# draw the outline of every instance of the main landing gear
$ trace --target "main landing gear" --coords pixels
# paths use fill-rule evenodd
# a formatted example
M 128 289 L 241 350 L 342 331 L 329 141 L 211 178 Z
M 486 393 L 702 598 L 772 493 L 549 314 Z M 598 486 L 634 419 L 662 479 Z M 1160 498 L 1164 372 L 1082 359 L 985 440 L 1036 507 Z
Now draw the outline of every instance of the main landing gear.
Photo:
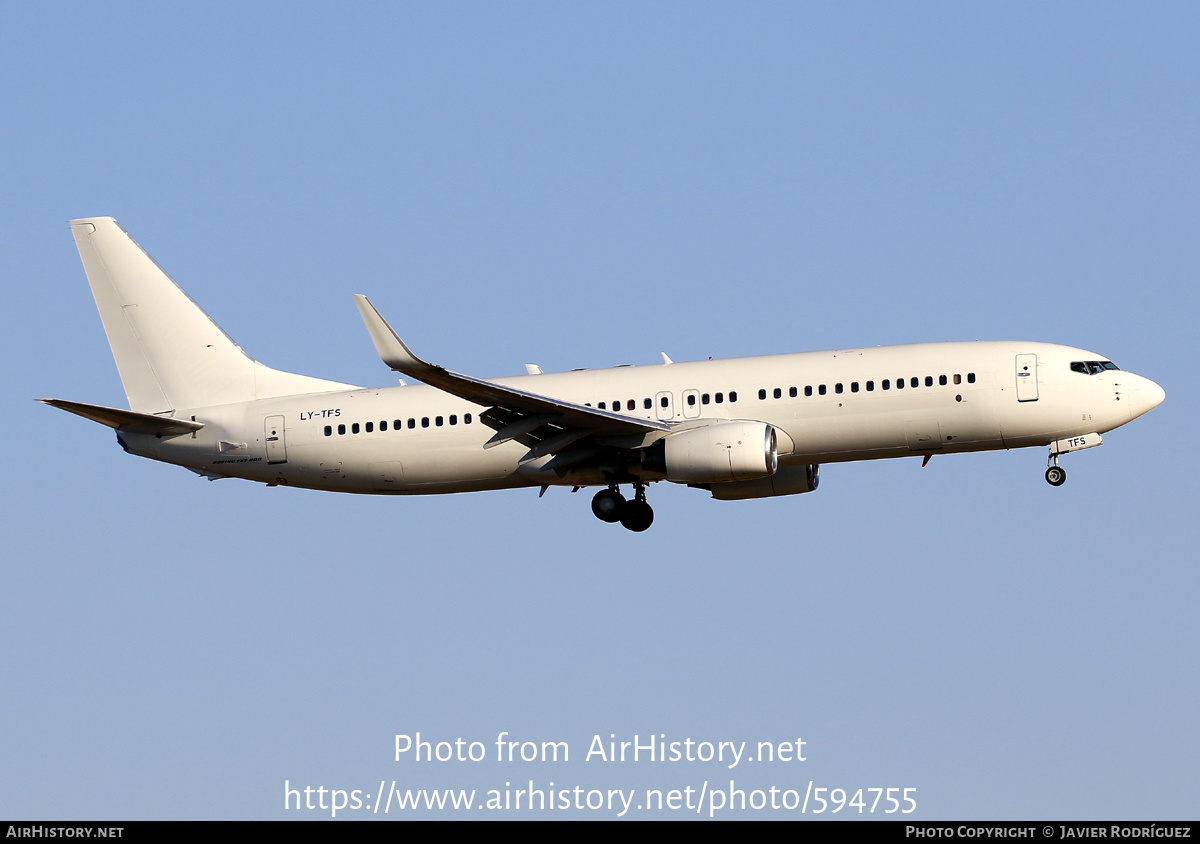
M 652 508 L 646 501 L 644 483 L 634 482 L 635 498 L 631 501 L 624 498 L 617 484 L 612 484 L 606 489 L 599 491 L 593 498 L 591 507 L 595 516 L 601 520 L 610 523 L 620 522 L 629 531 L 640 532 L 647 530 L 652 524 L 654 516 Z

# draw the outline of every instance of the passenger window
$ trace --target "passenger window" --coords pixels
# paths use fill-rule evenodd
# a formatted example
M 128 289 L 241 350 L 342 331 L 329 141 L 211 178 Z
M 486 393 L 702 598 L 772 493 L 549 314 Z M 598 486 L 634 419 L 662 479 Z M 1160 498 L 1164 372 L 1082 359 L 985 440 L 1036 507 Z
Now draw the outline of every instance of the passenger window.
M 822 384 L 818 386 L 818 393 L 823 396 L 826 395 L 827 391 L 826 385 Z
M 734 404 L 737 400 L 737 395 L 736 391 L 730 391 L 729 396 L 729 402 Z
M 896 389 L 903 389 L 905 385 L 905 382 L 903 378 L 897 378 L 896 381 Z
M 851 393 L 855 393 L 859 392 L 859 382 L 851 382 Z
M 393 430 L 398 431 L 402 429 L 402 420 L 398 419 L 393 420 Z
M 472 420 L 472 414 L 469 413 L 464 415 L 464 424 L 471 424 Z
M 388 424 L 386 420 L 382 420 L 379 424 L 379 431 L 387 431 L 388 427 Z
M 358 434 L 360 431 L 360 427 L 359 423 L 352 423 L 351 430 L 352 434 Z
M 437 416 L 435 419 L 435 426 L 439 427 L 443 426 L 444 420 L 442 416 Z
M 714 396 L 714 401 L 717 405 L 723 403 L 723 393 L 717 392 Z
M 758 397 L 761 401 L 766 399 L 766 390 L 761 388 L 758 392 Z
M 912 388 L 916 388 L 919 386 L 920 382 L 918 377 L 912 377 L 911 380 L 910 385 Z
M 956 386 L 961 384 L 961 374 L 955 374 L 953 377 L 953 382 Z
M 343 436 L 346 432 L 346 428 L 345 424 L 338 424 L 338 434 Z
M 627 402 L 627 410 L 632 411 L 636 409 L 636 401 L 633 399 L 629 399 Z
M 838 382 L 835 386 L 835 393 L 839 394 L 843 394 L 843 384 Z
M 606 402 L 602 401 L 601 401 L 597 403 L 598 409 L 604 410 L 608 409 L 606 407 Z
M 407 421 L 407 428 L 412 429 L 416 427 L 416 422 L 415 418 L 409 418 Z
M 813 389 L 811 385 L 806 385 L 804 389 L 804 395 L 807 397 L 811 397 L 813 394 Z
M 795 386 L 789 388 L 789 396 L 793 398 L 797 397 L 798 392 Z
M 874 381 L 866 381 L 866 391 L 871 392 L 869 391 L 874 391 Z
M 780 388 L 774 388 L 773 393 L 773 397 L 776 399 L 780 399 L 782 396 L 782 392 Z
M 708 405 L 710 402 L 710 394 L 704 393 L 701 397 L 701 401 L 702 405 Z
M 421 420 L 421 428 L 428 428 L 430 421 L 428 417 L 423 417 Z
M 653 404 L 651 398 L 648 397 L 643 399 L 643 405 L 644 409 L 652 409 Z
M 332 435 L 332 427 L 327 425 L 328 426 L 324 426 L 324 435 L 328 437 Z
M 933 376 L 925 376 L 925 386 L 929 387 L 933 385 Z
M 664 409 L 668 407 L 669 402 L 667 396 L 663 396 L 660 400 L 660 407 Z
M 457 415 L 450 415 L 448 420 L 450 425 L 455 427 L 457 424 Z
M 687 404 L 690 406 L 696 406 L 696 396 L 693 392 L 687 395 Z
M 881 383 L 881 389 L 885 391 L 890 390 L 890 382 L 888 379 L 884 379 Z
M 939 385 L 943 386 L 947 385 L 947 375 L 939 375 Z
M 968 383 L 975 383 L 976 379 L 976 375 L 972 372 L 973 373 L 968 373 L 967 378 Z
M 365 433 L 372 433 L 374 430 L 374 426 L 373 422 L 366 422 L 365 425 Z

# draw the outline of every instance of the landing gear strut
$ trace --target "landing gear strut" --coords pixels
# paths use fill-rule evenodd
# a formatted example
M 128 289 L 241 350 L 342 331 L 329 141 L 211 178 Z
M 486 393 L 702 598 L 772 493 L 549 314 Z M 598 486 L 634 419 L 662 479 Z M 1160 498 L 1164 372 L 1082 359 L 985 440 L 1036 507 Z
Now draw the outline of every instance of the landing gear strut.
M 1052 452 L 1048 459 L 1048 467 L 1045 474 L 1046 481 L 1051 485 L 1057 487 L 1065 483 L 1066 479 L 1066 474 L 1065 469 L 1061 468 L 1058 463 L 1058 454 Z
M 644 486 L 641 482 L 635 482 L 635 500 L 627 502 L 620 518 L 621 525 L 630 531 L 639 532 L 647 530 L 652 524 L 654 516 L 652 508 L 646 501 Z
M 620 522 L 626 529 L 636 532 L 646 531 L 651 525 L 654 517 L 652 508 L 646 501 L 644 483 L 634 482 L 635 497 L 632 501 L 625 499 L 620 492 L 617 484 L 612 484 L 606 489 L 600 491 L 592 498 L 592 513 L 601 520 L 610 523 Z

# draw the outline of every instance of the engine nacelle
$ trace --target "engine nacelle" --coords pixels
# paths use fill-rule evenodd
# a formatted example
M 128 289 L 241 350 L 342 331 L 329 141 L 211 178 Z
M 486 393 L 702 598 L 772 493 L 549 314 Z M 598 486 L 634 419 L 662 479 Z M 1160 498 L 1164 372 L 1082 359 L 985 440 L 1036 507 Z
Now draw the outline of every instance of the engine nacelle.
M 803 466 L 783 467 L 771 476 L 754 480 L 711 484 L 709 488 L 714 498 L 720 500 L 740 500 L 798 494 L 815 490 L 819 484 L 819 464 L 809 464 Z
M 753 421 L 732 421 L 676 432 L 660 440 L 663 471 L 669 480 L 694 484 L 719 484 L 768 477 L 776 471 L 778 464 L 777 440 L 774 427 L 766 423 Z

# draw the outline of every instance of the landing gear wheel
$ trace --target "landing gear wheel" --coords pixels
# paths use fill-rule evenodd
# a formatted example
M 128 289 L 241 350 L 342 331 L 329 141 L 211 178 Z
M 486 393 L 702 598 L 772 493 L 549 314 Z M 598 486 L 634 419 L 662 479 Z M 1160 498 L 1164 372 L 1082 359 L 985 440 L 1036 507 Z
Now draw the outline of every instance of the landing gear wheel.
M 652 524 L 654 516 L 652 507 L 643 499 L 627 502 L 620 516 L 621 525 L 630 531 L 639 532 L 647 530 Z
M 1046 470 L 1045 477 L 1047 482 L 1051 485 L 1057 487 L 1065 483 L 1066 477 L 1066 473 L 1064 469 L 1058 466 L 1051 466 Z
M 617 489 L 605 489 L 598 492 L 593 498 L 591 505 L 593 514 L 602 521 L 609 523 L 615 523 L 622 520 L 622 515 L 627 507 L 627 502 Z

